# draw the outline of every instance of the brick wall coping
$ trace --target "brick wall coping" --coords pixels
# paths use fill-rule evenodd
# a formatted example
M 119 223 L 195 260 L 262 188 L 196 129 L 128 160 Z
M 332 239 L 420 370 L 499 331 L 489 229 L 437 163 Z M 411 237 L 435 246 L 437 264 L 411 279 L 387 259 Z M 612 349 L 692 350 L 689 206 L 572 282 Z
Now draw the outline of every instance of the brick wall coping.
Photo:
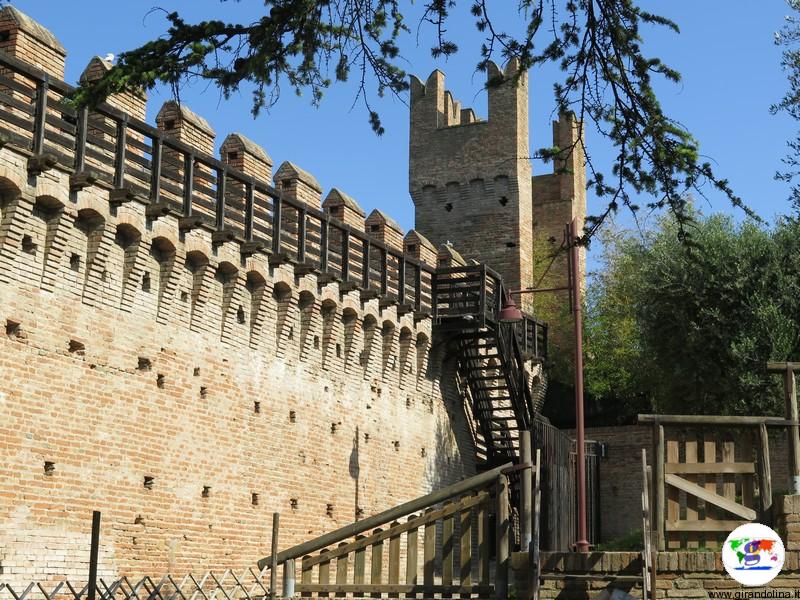
M 435 245 L 426 237 L 416 229 L 410 229 L 406 234 L 404 240 L 407 241 L 415 241 L 421 245 L 426 247 L 434 251 L 436 251 Z
M 211 136 L 215 136 L 216 134 L 210 124 L 202 117 L 192 111 L 184 105 L 173 100 L 169 100 L 164 103 L 157 116 L 157 120 L 160 118 L 161 114 L 170 109 L 176 109 L 184 120 Z
M 325 208 L 336 206 L 343 205 L 357 212 L 360 216 L 364 217 L 367 215 L 354 198 L 335 187 L 331 189 L 322 205 Z
M 224 148 L 229 141 L 239 142 L 247 153 L 262 161 L 272 164 L 272 160 L 263 147 L 240 133 L 236 132 L 229 134 L 225 139 L 222 144 Z
M 314 176 L 290 161 L 284 161 L 280 166 L 273 178 L 276 181 L 281 181 L 287 179 L 297 179 L 304 183 L 316 191 L 322 193 L 322 187 Z
M 66 50 L 52 32 L 25 14 L 21 12 L 12 6 L 5 6 L 0 12 L 0 17 L 8 16 L 18 25 L 19 29 L 30 35 L 39 41 L 45 44 L 65 57 L 66 55 Z
M 375 208 L 370 214 L 367 219 L 367 223 L 370 224 L 377 221 L 383 221 L 387 227 L 391 228 L 398 232 L 402 233 L 402 229 L 398 223 L 379 209 Z

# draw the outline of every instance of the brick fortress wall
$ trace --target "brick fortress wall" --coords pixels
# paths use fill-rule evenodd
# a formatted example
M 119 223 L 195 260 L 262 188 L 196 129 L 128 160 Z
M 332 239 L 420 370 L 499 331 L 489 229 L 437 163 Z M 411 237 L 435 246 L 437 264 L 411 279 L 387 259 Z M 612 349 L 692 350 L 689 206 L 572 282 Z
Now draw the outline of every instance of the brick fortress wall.
M 134 200 L 112 209 L 108 190 L 94 185 L 70 192 L 69 171 L 57 168 L 30 178 L 26 172 L 27 153 L 8 144 L 0 150 L 0 321 L 6 332 L 0 336 L 0 449 L 0 564 L 4 582 L 36 581 L 53 574 L 86 576 L 91 510 L 103 511 L 100 575 L 170 573 L 247 566 L 268 553 L 272 511 L 280 511 L 282 548 L 435 489 L 472 473 L 474 452 L 455 382 L 454 363 L 432 337 L 431 320 L 361 296 L 359 290 L 319 281 L 316 273 L 297 273 L 291 263 L 270 266 L 265 253 L 244 257 L 237 241 L 212 244 L 211 231 L 199 228 L 181 234 L 176 216 L 147 219 L 144 205 Z M 4 8 L 0 22 L 26 43 L 5 48 L 23 60 L 32 58 L 57 78 L 64 74 L 51 33 L 11 7 Z M 223 143 L 223 158 L 256 177 L 271 173 L 271 158 L 238 133 Z M 162 130 L 213 146 L 213 131 L 197 126 L 198 116 L 169 104 L 162 111 Z M 286 162 L 274 177 L 286 194 L 320 206 L 320 187 L 308 173 Z M 343 193 L 333 189 L 325 200 L 333 218 L 352 220 L 360 209 Z M 437 252 L 424 237 L 413 231 L 404 237 L 408 254 L 434 265 Z M 373 213 L 367 230 L 396 243 L 396 225 Z M 116 106 L 141 108 L 140 99 L 116 99 Z M 49 67 L 39 56 L 43 47 L 56 57 Z

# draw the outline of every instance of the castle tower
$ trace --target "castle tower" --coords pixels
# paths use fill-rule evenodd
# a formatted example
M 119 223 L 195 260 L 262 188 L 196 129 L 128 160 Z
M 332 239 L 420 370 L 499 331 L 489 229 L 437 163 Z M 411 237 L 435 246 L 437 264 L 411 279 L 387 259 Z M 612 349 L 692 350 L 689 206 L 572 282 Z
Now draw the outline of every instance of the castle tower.
M 504 72 L 491 62 L 488 71 L 489 80 L 508 77 L 506 82 L 488 89 L 489 116 L 487 120 L 477 119 L 472 109 L 462 107 L 445 88 L 444 73 L 435 70 L 424 84 L 415 77 L 411 78 L 410 157 L 410 192 L 416 208 L 416 230 L 438 247 L 450 241 L 466 258 L 484 262 L 499 272 L 511 289 L 533 285 L 532 249 L 533 223 L 531 196 L 531 174 L 528 125 L 528 83 L 526 73 L 516 83 L 512 77 L 518 70 L 517 62 L 510 62 Z
M 499 272 L 510 289 L 563 287 L 568 285 L 567 251 L 563 245 L 565 225 L 576 217 L 579 232 L 583 228 L 586 209 L 585 156 L 582 143 L 582 126 L 573 114 L 563 114 L 553 124 L 553 144 L 564 151 L 564 156 L 554 162 L 552 173 L 533 176 L 530 162 L 527 78 L 524 74 L 516 85 L 513 78 L 519 66 L 513 60 L 503 71 L 493 64 L 489 65 L 488 80 L 507 78 L 500 86 L 488 86 L 489 115 L 487 120 L 478 119 L 471 109 L 462 107 L 444 87 L 444 74 L 435 70 L 424 84 L 415 77 L 411 77 L 410 170 L 409 187 L 416 211 L 416 231 L 440 248 L 449 242 L 465 259 L 483 262 Z M 564 291 L 521 296 L 522 306 L 550 324 L 551 351 L 566 364 L 570 363 L 573 350 L 572 323 L 568 293 Z M 582 250 L 578 276 L 583 283 L 585 276 L 585 258 Z
M 581 141 L 583 137 L 582 125 L 573 113 L 561 115 L 558 121 L 553 121 L 553 145 L 565 151 L 565 157 L 553 162 L 553 173 L 534 176 L 532 182 L 533 196 L 534 242 L 535 261 L 534 272 L 538 285 L 546 288 L 566 285 L 567 259 L 566 252 L 557 252 L 563 241 L 564 225 L 573 219 L 577 219 L 577 228 L 580 233 L 584 224 L 586 209 L 586 186 L 585 153 Z M 585 252 L 581 249 L 579 270 L 580 282 L 585 280 Z

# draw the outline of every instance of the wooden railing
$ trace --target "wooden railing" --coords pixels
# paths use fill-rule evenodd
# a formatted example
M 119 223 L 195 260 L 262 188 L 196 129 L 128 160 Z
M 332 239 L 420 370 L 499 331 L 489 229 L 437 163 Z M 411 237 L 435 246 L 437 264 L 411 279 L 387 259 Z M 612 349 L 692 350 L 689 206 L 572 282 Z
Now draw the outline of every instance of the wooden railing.
M 455 322 L 460 329 L 464 320 L 473 326 L 482 327 L 494 319 L 501 301 L 501 277 L 494 271 L 485 265 L 470 265 L 437 269 L 433 284 L 433 293 L 435 300 L 434 320 L 437 324 L 444 325 Z
M 525 313 L 523 313 L 523 323 L 517 328 L 517 335 L 519 342 L 521 351 L 525 359 L 531 358 L 546 361 L 548 357 L 548 325 Z
M 639 415 L 639 422 L 653 424 L 653 485 L 652 489 L 653 523 L 657 545 L 660 550 L 683 548 L 717 548 L 728 534 L 740 524 L 758 519 L 768 522 L 771 514 L 772 492 L 768 427 L 791 427 L 792 421 L 774 417 L 689 415 Z
M 507 598 L 511 531 L 508 472 L 512 467 L 509 463 L 334 531 L 266 558 L 258 562 L 259 569 L 283 564 L 283 598 L 291 597 L 296 592 L 305 595 L 358 596 L 388 594 L 392 597 L 440 594 L 444 597 L 477 595 L 482 598 Z M 301 578 L 296 582 L 296 560 L 300 560 Z
M 464 327 L 465 321 L 471 326 L 480 327 L 497 324 L 497 317 L 503 302 L 503 282 L 501 276 L 488 266 L 482 264 L 441 268 L 437 269 L 433 281 L 433 292 L 435 308 L 433 315 L 434 322 L 441 325 L 452 325 L 459 329 Z M 520 351 L 525 359 L 532 358 L 543 360 L 547 358 L 548 325 L 523 312 L 523 319 L 521 323 L 515 323 L 512 328 L 518 341 Z
M 154 219 L 173 213 L 184 231 L 199 227 L 211 230 L 214 243 L 238 240 L 245 255 L 260 251 L 270 255 L 270 263 L 293 262 L 299 272 L 319 272 L 321 281 L 336 280 L 344 285 L 371 291 L 396 304 L 401 312 L 414 311 L 424 316 L 432 311 L 431 287 L 434 268 L 388 246 L 314 208 L 282 196 L 268 182 L 255 179 L 212 157 L 109 105 L 77 110 L 67 100 L 75 88 L 6 53 L 0 53 L 0 147 L 10 144 L 30 154 L 27 170 L 34 175 L 56 167 L 72 173 L 70 183 L 73 191 L 92 185 L 109 190 L 111 203 L 139 202 L 147 204 L 147 216 Z

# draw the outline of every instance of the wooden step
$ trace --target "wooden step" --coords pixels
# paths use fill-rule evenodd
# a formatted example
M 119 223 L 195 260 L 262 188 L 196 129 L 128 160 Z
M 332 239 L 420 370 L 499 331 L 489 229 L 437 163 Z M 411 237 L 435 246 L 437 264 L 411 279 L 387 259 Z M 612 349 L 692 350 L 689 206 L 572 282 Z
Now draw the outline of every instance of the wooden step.
M 467 334 L 460 334 L 452 337 L 453 339 L 458 341 L 481 340 L 485 339 L 490 336 L 494 336 L 494 334 L 490 332 L 474 332 Z
M 509 427 L 506 425 L 500 425 L 497 427 L 490 427 L 488 431 L 495 432 L 510 431 L 519 432 L 521 428 L 517 427 Z
M 499 374 L 501 375 L 485 376 L 478 377 L 470 376 L 471 381 L 494 381 L 502 379 L 506 379 L 504 374 Z
M 465 362 L 476 360 L 482 360 L 492 358 L 503 358 L 498 354 L 481 354 L 477 356 L 470 356 L 461 360 Z

